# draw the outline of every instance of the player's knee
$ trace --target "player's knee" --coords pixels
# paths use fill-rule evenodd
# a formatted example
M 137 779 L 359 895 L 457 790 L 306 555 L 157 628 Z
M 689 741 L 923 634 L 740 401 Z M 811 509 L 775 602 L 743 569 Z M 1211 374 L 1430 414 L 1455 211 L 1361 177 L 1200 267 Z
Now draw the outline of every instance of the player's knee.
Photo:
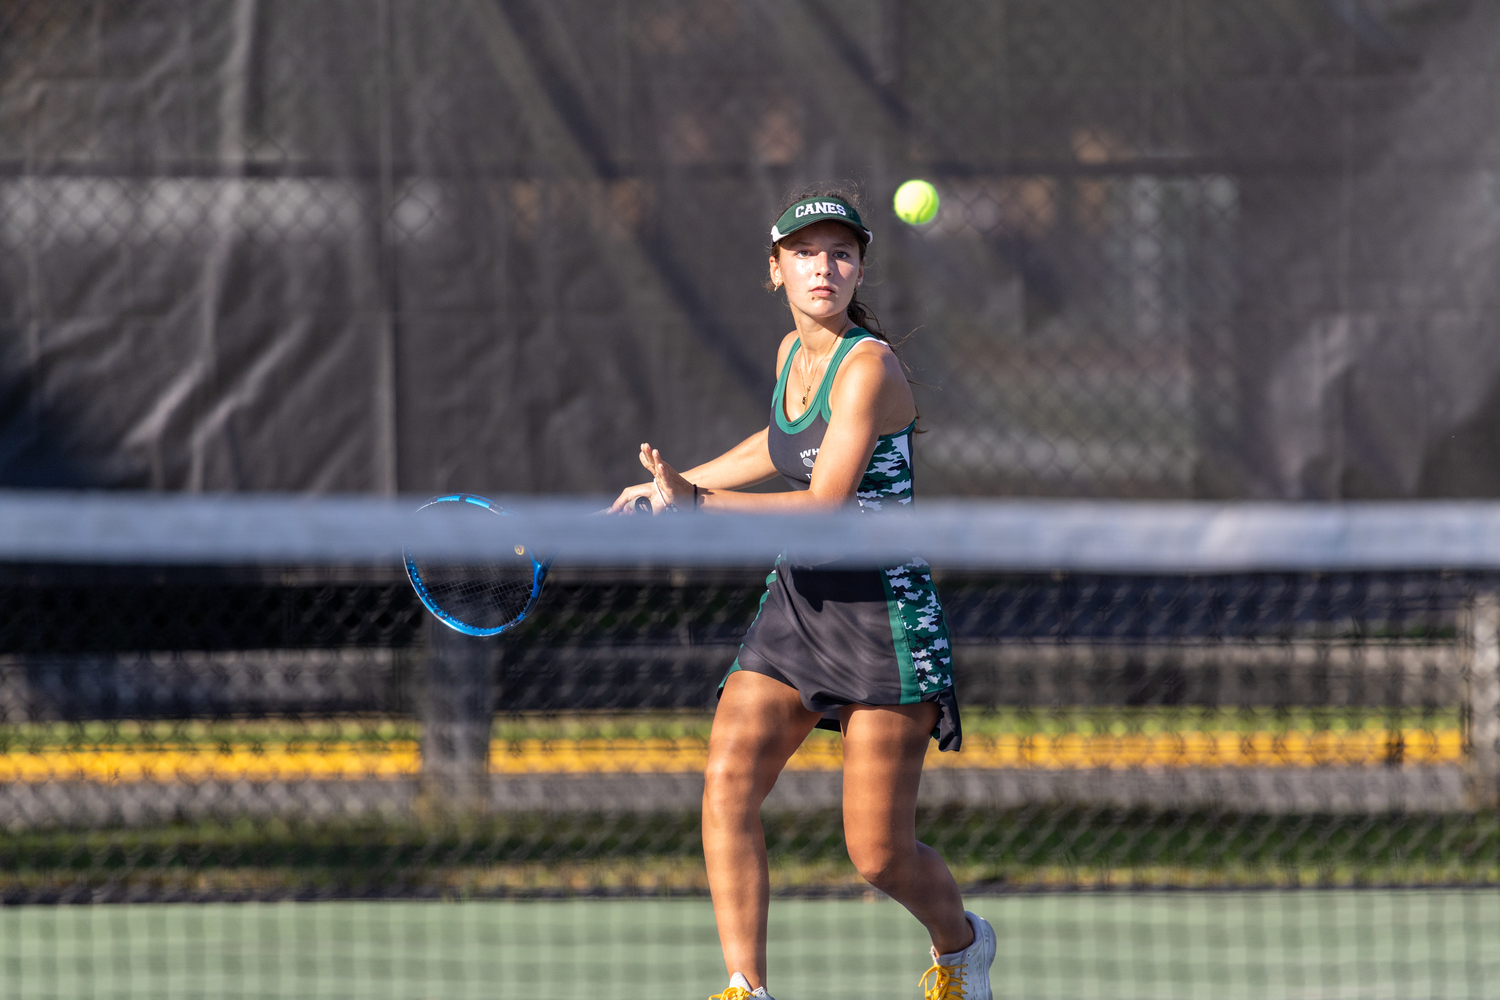
M 717 816 L 733 815 L 759 808 L 759 798 L 756 794 L 756 782 L 753 770 L 743 762 L 731 760 L 711 761 L 705 771 L 703 806 L 704 812 Z
M 849 857 L 862 878 L 875 888 L 884 890 L 900 881 L 907 865 L 907 858 L 888 844 L 880 843 L 864 843 L 851 838 L 848 842 Z

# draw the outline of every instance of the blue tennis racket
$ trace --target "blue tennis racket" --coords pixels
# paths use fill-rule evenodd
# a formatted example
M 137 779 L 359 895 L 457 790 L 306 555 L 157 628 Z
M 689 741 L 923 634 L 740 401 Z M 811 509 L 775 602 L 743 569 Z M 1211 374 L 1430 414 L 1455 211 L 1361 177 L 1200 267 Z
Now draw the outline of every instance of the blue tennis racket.
M 439 621 L 462 633 L 475 636 L 497 635 L 522 622 L 538 603 L 552 558 L 535 554 L 519 537 L 512 541 L 516 559 L 456 563 L 415 556 L 409 549 L 405 553 L 405 568 L 410 581 L 422 603 Z M 442 511 L 446 516 L 472 519 L 474 533 L 488 535 L 506 531 L 509 511 L 485 498 L 470 494 L 458 493 L 433 498 L 418 511 Z

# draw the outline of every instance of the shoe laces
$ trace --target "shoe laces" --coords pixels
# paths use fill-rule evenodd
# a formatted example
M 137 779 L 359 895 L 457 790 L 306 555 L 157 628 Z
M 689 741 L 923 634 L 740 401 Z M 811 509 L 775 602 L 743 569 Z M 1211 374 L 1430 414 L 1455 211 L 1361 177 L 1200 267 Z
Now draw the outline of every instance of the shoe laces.
M 922 977 L 918 985 L 924 992 L 924 1000 L 962 1000 L 965 996 L 964 971 L 966 966 L 962 964 L 947 966 L 935 963 Z
M 753 996 L 752 992 L 741 987 L 737 986 L 730 986 L 723 993 L 709 997 L 708 1000 L 753 1000 Z

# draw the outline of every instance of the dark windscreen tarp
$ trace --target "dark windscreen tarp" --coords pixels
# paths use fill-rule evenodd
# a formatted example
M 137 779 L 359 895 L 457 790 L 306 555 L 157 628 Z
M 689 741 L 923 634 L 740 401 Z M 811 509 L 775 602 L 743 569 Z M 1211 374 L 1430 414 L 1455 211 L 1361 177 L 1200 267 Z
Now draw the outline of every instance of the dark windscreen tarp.
M 785 308 L 763 290 L 765 232 L 788 188 L 826 178 L 862 181 L 876 237 L 867 291 L 919 384 L 918 466 L 923 493 L 1296 498 L 1500 495 L 1500 364 L 1493 291 L 1500 268 L 1500 6 L 1431 0 L 1018 0 L 979 2 L 432 0 L 157 0 L 133 4 L 4 3 L 0 16 L 0 486 L 87 486 L 204 490 L 607 491 L 639 478 L 634 449 L 648 439 L 685 468 L 764 426 Z M 890 192 L 914 175 L 934 181 L 945 199 L 937 222 L 918 230 L 893 219 Z

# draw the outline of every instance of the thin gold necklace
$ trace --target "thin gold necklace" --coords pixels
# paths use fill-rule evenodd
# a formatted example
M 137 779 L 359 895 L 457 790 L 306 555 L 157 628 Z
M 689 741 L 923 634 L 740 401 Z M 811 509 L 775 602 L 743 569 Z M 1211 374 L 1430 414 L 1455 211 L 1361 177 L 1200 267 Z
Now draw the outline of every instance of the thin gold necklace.
M 834 342 L 816 366 L 808 367 L 804 366 L 804 390 L 801 400 L 801 406 L 804 413 L 812 386 L 811 372 L 817 368 L 825 365 L 836 349 L 842 334 L 842 330 L 840 335 L 836 336 Z M 804 351 L 804 359 L 808 353 Z

